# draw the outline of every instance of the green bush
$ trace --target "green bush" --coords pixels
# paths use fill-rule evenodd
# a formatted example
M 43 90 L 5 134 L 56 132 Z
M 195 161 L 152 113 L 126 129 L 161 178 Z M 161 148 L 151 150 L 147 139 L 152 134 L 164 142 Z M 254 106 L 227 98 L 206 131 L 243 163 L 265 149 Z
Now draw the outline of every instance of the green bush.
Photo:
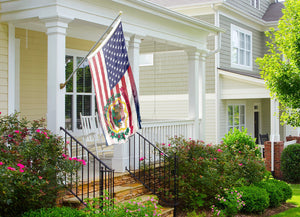
M 241 192 L 242 196 L 242 200 L 244 201 L 246 205 L 241 209 L 242 212 L 249 213 L 263 213 L 265 209 L 269 207 L 269 196 L 266 190 L 252 185 L 250 186 L 245 186 L 237 188 L 238 191 Z
M 17 113 L 10 116 L 0 116 L 0 198 L 0 216 L 18 216 L 26 211 L 46 207 L 53 207 L 56 203 L 56 199 L 59 193 L 65 186 L 64 182 L 66 173 L 70 173 L 80 166 L 82 162 L 72 159 L 68 160 L 63 147 L 63 143 L 62 139 L 53 134 L 43 127 L 43 121 L 37 121 L 29 122 L 25 119 L 20 119 Z
M 282 197 L 280 202 L 286 202 L 287 200 L 292 198 L 292 189 L 290 185 L 283 181 L 278 180 L 274 179 L 270 179 L 267 181 L 272 183 L 277 186 L 282 193 Z
M 52 208 L 42 208 L 37 210 L 25 212 L 22 217 L 86 217 L 87 215 L 86 213 L 80 210 L 75 209 L 68 207 L 56 207 Z
M 269 206 L 272 207 L 276 207 L 280 206 L 281 202 L 283 199 L 284 198 L 283 193 L 279 187 L 273 182 L 268 180 L 257 183 L 256 186 L 257 186 L 264 189 L 268 192 L 269 196 Z
M 283 151 L 281 157 L 281 170 L 283 175 L 283 179 L 288 182 L 291 183 L 300 183 L 300 144 L 294 144 L 287 146 Z

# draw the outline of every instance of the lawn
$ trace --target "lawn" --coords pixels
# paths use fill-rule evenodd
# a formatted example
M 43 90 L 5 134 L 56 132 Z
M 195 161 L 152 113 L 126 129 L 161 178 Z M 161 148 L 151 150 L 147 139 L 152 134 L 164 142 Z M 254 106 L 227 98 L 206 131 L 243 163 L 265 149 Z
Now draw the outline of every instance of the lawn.
M 291 186 L 293 190 L 293 197 L 289 200 L 286 202 L 294 204 L 298 206 L 297 208 L 293 208 L 281 213 L 272 216 L 275 217 L 300 217 L 300 184 L 292 184 Z

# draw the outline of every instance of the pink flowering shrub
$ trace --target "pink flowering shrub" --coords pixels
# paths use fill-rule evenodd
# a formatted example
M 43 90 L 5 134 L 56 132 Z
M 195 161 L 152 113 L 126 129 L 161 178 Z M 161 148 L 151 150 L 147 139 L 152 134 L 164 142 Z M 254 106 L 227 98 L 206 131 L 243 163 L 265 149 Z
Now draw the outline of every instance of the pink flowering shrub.
M 180 137 L 171 138 L 171 146 L 162 145 L 158 146 L 168 154 L 174 154 L 176 151 L 179 161 L 178 163 L 179 167 L 178 182 L 179 180 L 179 197 L 181 204 L 187 208 L 193 209 L 197 209 L 202 206 L 209 207 L 217 202 L 215 196 L 224 194 L 224 189 L 246 185 L 259 182 L 266 176 L 267 172 L 263 160 L 257 152 L 256 146 L 250 140 L 251 145 L 248 143 L 244 143 L 244 146 L 240 143 L 236 146 L 223 142 L 224 143 L 218 145 L 206 144 L 202 141 L 197 141 L 190 139 L 187 140 Z M 239 139 L 239 134 L 233 138 L 238 141 Z M 241 141 L 247 141 L 242 137 Z
M 9 116 L 4 116 L 0 115 L 0 202 L 0 216 L 17 216 L 28 210 L 44 207 L 51 207 L 55 205 L 58 194 L 64 187 L 65 175 L 73 171 L 85 162 L 75 159 L 69 160 L 64 157 L 65 151 L 63 148 L 63 140 L 52 133 L 43 126 L 43 121 L 37 121 L 29 122 L 25 119 L 21 119 L 17 114 Z

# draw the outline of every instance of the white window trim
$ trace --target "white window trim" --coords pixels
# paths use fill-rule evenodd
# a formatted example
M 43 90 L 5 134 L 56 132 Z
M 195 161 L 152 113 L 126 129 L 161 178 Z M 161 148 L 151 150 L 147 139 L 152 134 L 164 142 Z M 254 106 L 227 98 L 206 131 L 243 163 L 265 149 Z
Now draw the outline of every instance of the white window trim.
M 246 104 L 242 103 L 227 103 L 226 108 L 226 127 L 227 125 L 226 131 L 229 132 L 229 128 L 228 119 L 229 118 L 228 113 L 228 106 L 244 106 L 244 128 L 246 128 L 246 122 L 247 124 L 246 119 L 247 121 L 246 115 L 247 111 L 246 113 Z
M 253 55 L 252 57 L 253 49 L 253 43 L 252 32 L 244 29 L 233 24 L 231 24 L 231 44 L 230 48 L 231 58 L 231 67 L 234 68 L 246 70 L 252 70 L 253 66 Z M 243 33 L 250 36 L 251 45 L 250 50 L 250 66 L 242 65 L 237 63 L 233 63 L 233 56 L 232 49 L 234 45 L 233 44 L 233 32 L 236 31 L 241 32 Z
M 81 135 L 82 131 L 82 130 L 77 128 L 77 108 L 76 106 L 72 106 L 72 123 L 73 129 L 71 130 L 74 134 L 75 135 Z M 88 52 L 74 49 L 66 49 L 66 56 L 81 57 L 85 57 L 87 53 Z M 95 99 L 95 92 L 93 82 L 92 83 L 92 93 L 81 93 L 78 95 L 91 95 L 92 105 L 93 108 L 95 108 L 96 104 Z M 73 81 L 74 85 L 73 88 L 73 92 L 65 92 L 65 95 L 71 95 L 73 99 L 73 103 L 77 104 L 77 98 L 76 100 L 77 92 L 75 95 L 74 92 L 76 89 L 77 82 L 74 83 Z M 94 109 L 91 110 L 92 114 L 90 115 L 95 115 L 95 109 Z M 73 71 L 75 68 L 75 61 L 74 64 Z
M 252 0 L 250 0 L 250 5 L 259 10 L 260 10 L 260 0 L 258 0 L 258 5 L 256 4 L 256 0 L 253 0 L 255 1 Z M 254 2 L 254 4 L 253 6 L 252 1 Z

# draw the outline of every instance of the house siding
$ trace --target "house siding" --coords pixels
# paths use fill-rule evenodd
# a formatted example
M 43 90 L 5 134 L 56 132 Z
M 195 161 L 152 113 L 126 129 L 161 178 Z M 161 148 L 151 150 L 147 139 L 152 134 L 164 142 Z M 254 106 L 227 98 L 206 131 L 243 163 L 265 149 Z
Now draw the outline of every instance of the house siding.
M 16 38 L 20 39 L 20 108 L 21 116 L 25 116 L 29 120 L 35 120 L 43 118 L 46 118 L 47 108 L 47 36 L 45 33 L 34 31 L 28 30 L 22 29 L 16 28 L 15 33 Z
M 3 115 L 8 113 L 8 25 L 6 24 L 0 24 L 0 111 Z
M 206 103 L 205 107 L 206 111 L 205 118 L 206 118 L 205 127 L 205 142 L 210 143 L 214 143 L 218 142 L 216 136 L 216 109 L 217 109 L 216 105 L 216 101 L 214 98 L 214 93 L 211 98 L 207 99 L 209 98 L 207 97 L 211 95 L 206 96 Z
M 251 73 L 259 74 L 259 67 L 255 62 L 256 58 L 258 57 L 262 57 L 264 54 L 265 49 L 265 45 L 264 38 L 265 40 L 264 32 L 261 32 L 247 26 L 243 24 L 224 15 L 220 15 L 220 27 L 226 29 L 226 31 L 222 36 L 222 45 L 220 53 L 220 66 L 222 69 Z M 247 70 L 239 69 L 232 67 L 231 66 L 231 24 L 233 24 L 244 29 L 252 32 L 252 70 Z
M 267 9 L 268 9 L 270 2 L 269 0 L 260 0 L 260 5 L 259 9 L 255 8 L 250 4 L 250 0 L 227 0 L 225 3 L 234 7 L 241 11 L 242 11 L 258 18 L 262 18 Z
M 215 91 L 215 55 L 212 55 L 206 58 L 206 69 L 205 67 L 206 73 L 206 93 L 214 93 Z M 211 15 L 207 15 L 197 16 L 196 18 L 214 25 L 215 23 L 215 15 L 213 14 L 209 14 Z M 207 41 L 207 49 L 212 50 L 216 49 L 215 48 L 215 37 L 213 34 L 212 36 L 208 36 Z
M 140 87 L 139 91 L 140 95 L 140 102 L 143 119 L 174 119 L 187 118 L 188 112 L 188 59 L 186 53 L 183 51 L 167 51 L 165 52 L 158 52 L 154 53 L 154 62 L 153 66 L 140 66 Z

